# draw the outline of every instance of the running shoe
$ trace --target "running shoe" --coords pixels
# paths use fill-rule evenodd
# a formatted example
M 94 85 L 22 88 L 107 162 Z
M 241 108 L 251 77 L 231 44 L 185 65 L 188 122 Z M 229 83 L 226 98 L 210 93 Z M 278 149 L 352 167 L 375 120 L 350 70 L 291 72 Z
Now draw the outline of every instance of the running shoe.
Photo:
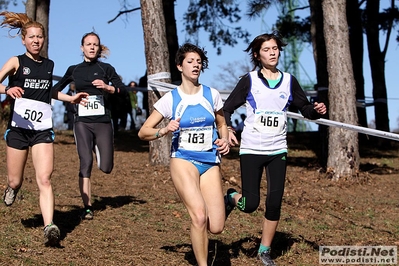
M 88 208 L 86 208 L 83 212 L 82 216 L 81 214 L 81 219 L 84 220 L 92 220 L 94 218 L 94 214 L 92 210 Z
M 277 264 L 275 264 L 275 263 L 271 258 L 270 254 L 270 250 L 266 251 L 265 251 L 261 253 L 258 253 L 258 256 L 259 258 L 262 262 L 264 266 L 277 266 Z
M 10 187 L 8 185 L 5 191 L 3 196 L 3 200 L 6 206 L 11 206 L 14 202 L 16 198 L 16 196 L 19 190 L 19 188 L 17 189 L 13 189 Z
M 236 189 L 230 188 L 227 191 L 226 195 L 224 196 L 225 210 L 225 215 L 226 215 L 225 219 L 227 219 L 227 218 L 235 207 L 236 206 L 232 204 L 229 199 L 231 194 L 238 191 L 234 190 Z
M 46 246 L 55 246 L 59 244 L 60 235 L 60 231 L 58 227 L 54 224 L 52 223 L 44 227 L 44 241 Z

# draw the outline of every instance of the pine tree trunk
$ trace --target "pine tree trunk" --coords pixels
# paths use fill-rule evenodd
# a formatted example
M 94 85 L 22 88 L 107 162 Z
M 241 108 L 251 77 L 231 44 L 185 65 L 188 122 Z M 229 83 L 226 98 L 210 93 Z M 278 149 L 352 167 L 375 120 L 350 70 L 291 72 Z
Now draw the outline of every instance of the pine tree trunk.
M 363 37 L 362 16 L 358 1 L 347 1 L 347 16 L 348 24 L 350 29 L 349 33 L 350 51 L 352 61 L 354 76 L 356 87 L 356 99 L 364 101 L 365 99 L 365 84 L 363 72 L 363 59 L 364 55 L 363 42 Z M 364 127 L 368 127 L 366 109 L 365 105 L 357 108 L 358 119 L 359 125 Z M 365 137 L 365 134 L 360 136 Z
M 179 47 L 177 31 L 175 13 L 175 0 L 163 0 L 163 10 L 165 18 L 165 27 L 168 47 L 169 55 L 169 63 L 171 74 L 171 79 L 174 84 L 179 83 L 180 85 L 181 78 L 181 74 L 178 70 L 175 63 L 175 55 Z
M 385 75 L 385 52 L 381 51 L 379 33 L 379 24 L 380 20 L 379 13 L 380 6 L 379 1 L 367 1 L 366 10 L 367 22 L 366 27 L 368 50 L 372 79 L 375 117 L 376 129 L 389 132 L 390 131 L 387 98 L 387 93 Z M 384 141 L 378 141 L 382 143 Z
M 322 4 L 324 17 L 324 30 L 327 54 L 327 67 L 329 75 L 329 118 L 332 120 L 350 124 L 357 125 L 356 101 L 356 90 L 349 48 L 348 26 L 346 18 L 346 0 L 324 0 Z M 358 133 L 354 131 L 347 130 L 336 127 L 329 127 L 329 153 L 327 165 L 329 173 L 333 179 L 352 177 L 357 174 L 359 166 Z
M 49 18 L 50 4 L 50 0 L 27 0 L 25 5 L 26 13 L 30 18 L 42 24 L 45 30 L 46 38 L 41 51 L 40 54 L 43 57 L 48 58 L 49 33 Z
M 318 102 L 323 102 L 327 106 L 327 110 L 329 109 L 328 94 L 328 79 L 327 62 L 326 47 L 324 38 L 323 33 L 323 21 L 322 6 L 320 0 L 309 0 L 309 2 L 311 13 L 311 31 L 313 50 L 313 54 L 315 62 L 316 68 L 316 73 L 317 83 L 314 88 L 318 91 Z M 324 125 L 319 125 L 319 142 L 320 144 L 319 151 L 317 154 L 320 163 L 322 167 L 326 167 L 328 158 L 328 127 Z M 328 113 L 324 118 L 328 119 Z
M 147 77 L 151 77 L 152 75 L 164 72 L 170 73 L 168 47 L 165 30 L 165 21 L 163 11 L 163 5 L 161 0 L 140 0 L 141 5 L 142 21 L 144 36 L 146 61 L 147 67 Z M 149 160 L 152 165 L 168 165 L 170 160 L 170 154 L 171 136 L 165 136 L 165 137 L 149 142 Z M 166 93 L 155 90 L 149 90 L 148 94 L 149 110 L 150 114 L 152 112 L 154 103 Z M 157 126 L 160 127 L 166 127 L 169 121 L 165 119 Z M 160 81 L 170 83 L 171 79 L 157 79 Z

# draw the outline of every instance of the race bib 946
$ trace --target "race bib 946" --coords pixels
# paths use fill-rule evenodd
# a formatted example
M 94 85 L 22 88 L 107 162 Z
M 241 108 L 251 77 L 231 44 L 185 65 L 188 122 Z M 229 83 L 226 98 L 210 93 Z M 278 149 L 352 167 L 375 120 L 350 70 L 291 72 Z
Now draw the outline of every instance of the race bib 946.
M 79 105 L 78 106 L 78 115 L 81 116 L 91 116 L 104 115 L 105 113 L 104 102 L 103 95 L 89 95 L 87 99 L 88 101 L 86 105 L 87 106 Z

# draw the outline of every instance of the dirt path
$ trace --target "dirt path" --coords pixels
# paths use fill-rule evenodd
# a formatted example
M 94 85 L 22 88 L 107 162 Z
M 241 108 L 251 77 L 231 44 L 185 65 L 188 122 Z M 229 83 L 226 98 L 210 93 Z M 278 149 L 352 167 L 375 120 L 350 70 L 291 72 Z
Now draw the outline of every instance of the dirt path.
M 81 221 L 79 217 L 82 206 L 77 182 L 78 160 L 72 134 L 66 131 L 57 133 L 55 146 L 56 160 L 53 180 L 56 202 L 55 222 L 62 231 L 61 248 L 47 248 L 43 246 L 42 231 L 43 224 L 38 205 L 38 192 L 30 157 L 25 173 L 24 183 L 17 200 L 12 207 L 6 208 L 2 202 L 0 209 L 0 265 L 195 265 L 189 237 L 189 218 L 175 191 L 169 175 L 169 167 L 151 166 L 148 162 L 147 143 L 139 141 L 134 133 L 122 132 L 115 141 L 115 167 L 111 175 L 105 175 L 93 167 L 93 195 L 95 216 L 93 221 Z M 318 265 L 318 246 L 323 245 L 399 245 L 399 158 L 398 149 L 385 153 L 379 151 L 371 152 L 362 159 L 362 172 L 358 180 L 343 180 L 336 182 L 326 179 L 320 173 L 314 153 L 308 146 L 313 137 L 309 136 L 301 139 L 311 139 L 306 143 L 299 140 L 291 145 L 288 173 L 281 220 L 273 246 L 273 256 L 280 265 Z M 254 214 L 245 214 L 235 210 L 228 219 L 222 235 L 210 236 L 210 265 L 259 265 L 256 256 L 261 234 L 261 223 L 265 205 L 262 203 Z M 231 186 L 240 189 L 239 164 L 236 151 L 223 160 L 224 190 Z M 5 167 L 5 142 L 1 139 L 0 154 L 3 158 L 0 168 L 3 178 L 0 188 L 5 189 L 6 172 Z

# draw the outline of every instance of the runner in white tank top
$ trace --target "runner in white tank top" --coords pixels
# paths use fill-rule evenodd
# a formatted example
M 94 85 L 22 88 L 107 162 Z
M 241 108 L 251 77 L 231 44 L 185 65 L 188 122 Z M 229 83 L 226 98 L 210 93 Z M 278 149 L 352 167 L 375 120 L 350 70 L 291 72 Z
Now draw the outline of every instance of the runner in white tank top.
M 307 99 L 296 78 L 277 69 L 277 65 L 282 47 L 286 45 L 278 35 L 273 33 L 259 35 L 252 41 L 246 50 L 250 54 L 254 67 L 253 71 L 242 77 L 226 101 L 224 107 L 224 112 L 230 132 L 229 139 L 233 145 L 238 143 L 231 126 L 231 116 L 236 109 L 245 104 L 246 109 L 244 127 L 241 137 L 240 154 L 242 189 L 241 195 L 233 189 L 228 190 L 225 198 L 227 215 L 236 206 L 241 211 L 248 213 L 254 212 L 258 208 L 260 201 L 260 186 L 264 168 L 266 172 L 267 184 L 266 211 L 264 217 L 261 243 L 258 252 L 259 258 L 264 265 L 275 265 L 270 254 L 270 247 L 279 221 L 286 173 L 287 144 L 286 140 L 287 128 L 287 112 L 290 105 L 297 107 L 306 118 L 315 119 L 326 113 L 325 104 L 316 102 L 313 106 Z

